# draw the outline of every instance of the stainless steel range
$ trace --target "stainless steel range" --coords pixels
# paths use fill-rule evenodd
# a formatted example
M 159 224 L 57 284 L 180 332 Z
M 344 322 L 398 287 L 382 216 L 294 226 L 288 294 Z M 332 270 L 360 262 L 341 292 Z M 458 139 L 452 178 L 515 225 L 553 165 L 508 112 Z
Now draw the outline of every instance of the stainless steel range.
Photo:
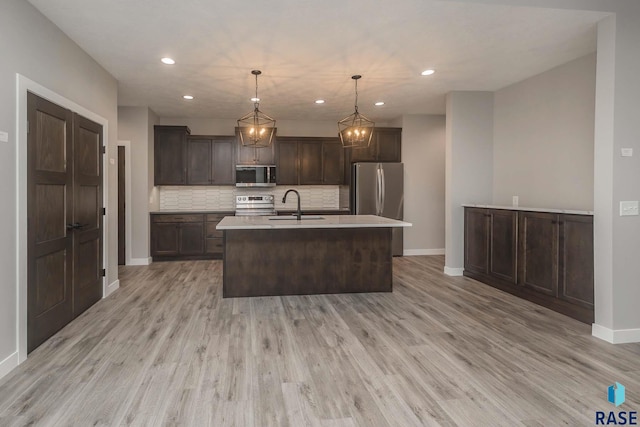
M 267 215 L 271 216 L 276 215 L 274 196 L 271 194 L 264 194 L 260 195 L 237 195 L 235 205 L 235 216 L 250 216 Z

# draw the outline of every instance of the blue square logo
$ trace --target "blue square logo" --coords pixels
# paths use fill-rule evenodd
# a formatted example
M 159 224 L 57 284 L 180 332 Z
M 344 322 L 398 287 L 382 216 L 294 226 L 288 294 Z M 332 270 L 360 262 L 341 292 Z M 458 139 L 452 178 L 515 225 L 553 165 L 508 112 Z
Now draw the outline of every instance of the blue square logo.
M 613 404 L 617 407 L 625 402 L 625 388 L 621 383 L 616 382 L 615 384 L 608 387 L 608 401 Z

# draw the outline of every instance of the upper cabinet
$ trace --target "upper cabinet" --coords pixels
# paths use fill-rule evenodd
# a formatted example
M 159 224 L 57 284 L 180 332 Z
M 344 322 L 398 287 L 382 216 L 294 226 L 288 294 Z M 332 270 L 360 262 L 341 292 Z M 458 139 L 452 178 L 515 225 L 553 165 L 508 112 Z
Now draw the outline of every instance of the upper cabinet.
M 278 185 L 339 185 L 344 183 L 344 149 L 337 138 L 303 137 L 280 137 L 278 141 L 278 153 L 277 157 L 278 175 Z
M 154 185 L 185 185 L 187 182 L 187 139 L 190 133 L 189 127 L 184 126 L 154 126 Z
M 188 128 L 184 126 L 155 126 L 154 171 L 154 185 L 235 185 L 235 169 L 234 165 L 235 155 L 235 138 L 231 136 L 191 136 Z
M 232 136 L 189 136 L 187 144 L 187 185 L 235 185 L 235 180 L 234 155 L 235 141 Z
M 355 148 L 347 149 L 349 157 L 349 163 L 358 162 L 401 162 L 401 138 L 402 128 L 374 128 L 371 142 L 369 147 L 365 148 Z
M 274 133 L 274 138 L 270 146 L 262 148 L 258 148 L 250 146 L 246 146 L 242 145 L 238 132 L 238 129 L 236 129 L 237 164 L 246 165 L 246 164 L 253 165 L 274 165 L 276 162 L 276 137 Z

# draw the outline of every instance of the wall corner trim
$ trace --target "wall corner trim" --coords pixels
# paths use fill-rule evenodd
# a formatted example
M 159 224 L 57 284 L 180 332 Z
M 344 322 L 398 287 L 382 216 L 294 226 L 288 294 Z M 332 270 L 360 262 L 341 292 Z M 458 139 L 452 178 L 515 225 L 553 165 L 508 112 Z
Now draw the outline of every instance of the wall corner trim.
M 0 362 L 0 379 L 7 375 L 13 369 L 18 366 L 19 362 L 18 356 L 18 352 L 16 351 Z
M 116 279 L 116 280 L 107 286 L 105 290 L 103 298 L 105 298 L 107 297 L 118 289 L 119 289 L 120 285 L 119 279 Z
M 403 255 L 406 256 L 416 256 L 425 255 L 429 256 L 434 255 L 444 255 L 445 253 L 445 249 L 443 248 L 441 249 L 406 249 L 403 251 Z
M 450 276 L 463 276 L 464 268 L 456 268 L 444 266 L 444 274 Z
M 614 330 L 594 323 L 592 326 L 592 336 L 608 342 L 612 344 L 635 343 L 640 342 L 640 328 L 632 329 L 624 329 Z

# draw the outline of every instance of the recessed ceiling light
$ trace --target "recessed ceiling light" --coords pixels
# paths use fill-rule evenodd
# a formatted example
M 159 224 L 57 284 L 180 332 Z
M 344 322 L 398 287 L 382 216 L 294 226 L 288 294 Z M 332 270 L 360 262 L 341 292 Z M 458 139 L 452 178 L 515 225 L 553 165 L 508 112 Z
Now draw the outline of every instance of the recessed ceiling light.
M 382 101 L 378 101 L 377 103 L 376 101 L 374 105 L 377 106 L 383 106 L 385 103 Z
M 315 103 L 318 104 L 324 104 L 325 102 L 326 101 L 322 99 L 319 99 L 315 100 Z
M 260 100 L 260 98 L 254 97 L 250 99 L 252 100 L 250 101 L 255 102 L 259 102 Z
M 185 95 L 182 97 L 186 100 L 192 100 L 195 98 L 191 95 Z
M 421 75 L 426 76 L 431 75 L 435 73 L 435 70 L 431 69 L 428 69 L 424 71 L 421 74 Z
M 171 65 L 175 64 L 175 60 L 172 60 L 174 59 L 167 57 L 165 57 L 161 59 L 161 62 L 167 65 Z

